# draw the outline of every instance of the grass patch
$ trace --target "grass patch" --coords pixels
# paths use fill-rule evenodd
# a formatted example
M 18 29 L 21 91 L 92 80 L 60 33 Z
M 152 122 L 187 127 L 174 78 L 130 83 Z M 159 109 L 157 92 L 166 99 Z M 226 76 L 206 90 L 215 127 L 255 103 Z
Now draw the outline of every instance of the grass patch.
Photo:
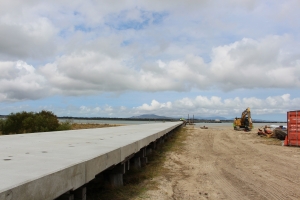
M 132 169 L 125 174 L 123 179 L 124 183 L 124 187 L 113 188 L 103 185 L 88 185 L 87 190 L 87 199 L 96 200 L 108 199 L 121 200 L 127 200 L 139 197 L 143 198 L 146 191 L 158 189 L 156 185 L 159 184 L 152 179 L 160 176 L 172 176 L 167 168 L 164 168 L 164 163 L 168 158 L 168 152 L 179 152 L 183 150 L 184 142 L 187 136 L 186 128 L 179 128 L 176 132 L 173 137 L 168 139 L 165 143 L 161 145 L 148 156 L 148 164 L 140 169 L 138 170 L 132 170 Z

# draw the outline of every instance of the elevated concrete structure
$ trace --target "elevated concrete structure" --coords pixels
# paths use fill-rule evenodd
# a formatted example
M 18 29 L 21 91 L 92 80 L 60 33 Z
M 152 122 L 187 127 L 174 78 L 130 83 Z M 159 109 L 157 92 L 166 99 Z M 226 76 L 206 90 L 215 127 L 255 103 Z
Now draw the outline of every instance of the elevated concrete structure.
M 96 175 L 105 170 L 114 166 L 128 166 L 130 158 L 133 158 L 136 153 L 140 153 L 145 154 L 146 150 L 142 149 L 150 144 L 154 147 L 153 142 L 160 138 L 182 124 L 182 122 L 169 122 L 165 123 L 160 123 L 93 129 L 40 133 L 0 136 L 0 200 L 22 199 L 29 200 L 49 200 L 54 199 L 67 192 L 82 188 L 80 191 L 83 195 L 85 191 L 84 185 L 96 177 Z

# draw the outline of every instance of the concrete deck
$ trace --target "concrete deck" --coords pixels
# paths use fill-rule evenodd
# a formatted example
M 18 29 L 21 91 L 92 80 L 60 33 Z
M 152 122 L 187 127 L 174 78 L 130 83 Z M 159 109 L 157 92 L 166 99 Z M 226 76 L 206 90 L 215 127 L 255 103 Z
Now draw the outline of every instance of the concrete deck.
M 19 200 L 24 199 L 36 200 L 45 199 L 53 199 L 68 191 L 76 189 L 94 179 L 96 175 L 108 168 L 123 161 L 129 156 L 137 152 L 144 147 L 182 124 L 182 122 L 169 122 L 165 123 L 146 124 L 106 128 L 53 132 L 25 134 L 17 135 L 0 136 L 0 200 L 17 199 Z

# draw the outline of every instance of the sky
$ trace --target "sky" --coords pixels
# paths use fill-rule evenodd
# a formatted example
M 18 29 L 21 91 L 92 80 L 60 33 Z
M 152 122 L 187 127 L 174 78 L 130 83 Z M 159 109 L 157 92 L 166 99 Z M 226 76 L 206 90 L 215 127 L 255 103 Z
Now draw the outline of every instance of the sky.
M 16 0 L 12 1 L 0 0 L 0 116 L 22 111 L 37 112 L 44 110 L 51 111 L 58 116 L 91 117 L 128 117 L 146 114 L 154 114 L 162 116 L 187 118 L 188 114 L 197 117 L 220 116 L 228 118 L 239 117 L 242 111 L 250 107 L 253 119 L 276 120 L 286 120 L 286 112 L 292 110 L 300 110 L 300 0 L 163 0 L 113 0 L 107 1 L 97 0 Z

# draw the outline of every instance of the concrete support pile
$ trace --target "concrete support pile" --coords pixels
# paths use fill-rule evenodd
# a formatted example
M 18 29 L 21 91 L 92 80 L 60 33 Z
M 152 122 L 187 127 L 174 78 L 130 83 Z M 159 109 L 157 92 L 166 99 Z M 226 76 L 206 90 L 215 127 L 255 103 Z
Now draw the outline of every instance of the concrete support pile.
M 74 200 L 86 200 L 86 191 L 87 193 L 86 188 L 86 186 L 83 186 L 79 188 L 74 191 Z
M 125 164 L 123 163 L 124 164 L 119 164 L 115 166 L 112 170 L 107 170 L 106 175 L 108 176 L 109 184 L 114 187 L 124 186 L 123 185 L 123 174 L 125 174 L 126 170 Z
M 58 198 L 55 200 L 86 200 L 86 186 L 83 186 L 79 188 L 74 191 L 70 191 L 62 195 Z

